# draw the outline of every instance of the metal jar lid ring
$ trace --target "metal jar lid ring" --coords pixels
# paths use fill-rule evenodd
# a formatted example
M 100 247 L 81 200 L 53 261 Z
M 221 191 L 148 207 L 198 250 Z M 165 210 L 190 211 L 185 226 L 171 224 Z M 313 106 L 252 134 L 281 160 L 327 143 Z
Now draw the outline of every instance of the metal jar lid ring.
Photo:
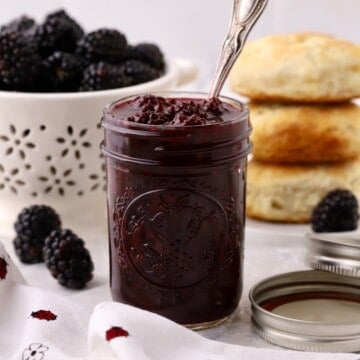
M 348 233 L 344 234 L 340 233 L 327 233 L 325 234 L 308 234 L 308 251 L 305 261 L 307 265 L 314 269 L 326 271 L 343 275 L 356 277 L 360 278 L 360 233 Z
M 360 351 L 360 279 L 322 271 L 309 270 L 283 274 L 266 279 L 254 286 L 251 290 L 249 295 L 252 306 L 253 320 L 253 325 L 258 334 L 266 340 L 277 345 L 298 350 L 320 352 L 353 352 Z M 327 304 L 332 309 L 339 307 L 339 311 L 345 311 L 347 320 L 336 318 L 336 311 L 326 309 Z M 285 315 L 279 310 L 287 308 Z M 304 312 L 299 317 L 299 309 L 308 309 L 300 311 Z M 317 301 L 320 306 L 320 312 L 319 307 L 313 306 Z

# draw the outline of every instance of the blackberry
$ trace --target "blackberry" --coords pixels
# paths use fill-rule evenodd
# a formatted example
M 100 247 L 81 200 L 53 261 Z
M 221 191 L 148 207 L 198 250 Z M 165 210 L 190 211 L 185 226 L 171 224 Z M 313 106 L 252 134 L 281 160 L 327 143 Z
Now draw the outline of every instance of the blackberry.
M 24 35 L 16 31 L 5 31 L 0 33 L 0 85 L 3 90 L 16 90 L 20 91 L 35 90 L 38 85 L 38 79 L 40 75 L 40 67 L 41 59 L 36 53 L 35 47 L 26 39 Z
M 76 52 L 91 63 L 102 61 L 115 64 L 121 62 L 124 57 L 127 45 L 127 41 L 125 36 L 117 30 L 107 29 L 103 28 L 89 33 L 79 41 Z
M 76 55 L 62 52 L 55 52 L 46 59 L 43 64 L 47 74 L 50 88 L 56 91 L 76 91 L 80 84 L 83 74 L 84 64 L 81 58 Z
M 126 76 L 130 77 L 131 81 L 131 85 L 135 85 L 143 83 L 157 79 L 162 73 L 147 64 L 137 60 L 128 60 L 121 65 L 123 71 Z
M 48 15 L 45 20 L 44 23 L 36 27 L 34 31 L 30 36 L 30 41 L 33 41 L 36 45 L 41 56 L 45 58 L 56 51 L 74 52 L 78 41 L 84 36 L 84 32 L 78 23 L 74 20 L 63 10 L 60 10 Z
M 83 288 L 93 277 L 92 273 L 94 268 L 89 251 L 85 248 L 84 241 L 81 239 L 70 230 L 55 230 L 46 238 L 43 250 L 44 260 L 53 277 L 57 279 L 60 284 L 68 288 L 79 289 Z
M 312 212 L 311 221 L 312 228 L 314 232 L 335 232 L 355 230 L 358 226 L 359 214 L 359 208 L 357 199 L 351 191 L 342 189 L 336 189 L 329 192 L 317 205 Z
M 43 261 L 42 249 L 44 244 L 45 238 L 54 230 L 60 228 L 61 222 L 57 213 L 50 207 L 43 205 L 35 205 L 25 208 L 20 212 L 14 225 L 17 235 L 13 242 L 16 253 L 22 262 L 27 263 L 37 263 Z
M 127 58 L 130 59 L 139 60 L 145 63 L 158 70 L 163 71 L 165 68 L 165 63 L 163 54 L 158 46 L 154 44 L 146 43 L 142 43 L 135 46 L 129 46 L 127 53 Z
M 13 20 L 6 24 L 1 27 L 1 31 L 12 31 L 25 32 L 35 26 L 35 20 L 25 15 L 22 16 Z
M 98 63 L 92 64 L 85 69 L 82 81 L 79 90 L 82 91 L 86 91 L 103 90 L 124 87 L 130 85 L 131 79 L 125 75 L 122 69 L 118 66 L 117 66 L 102 62 Z

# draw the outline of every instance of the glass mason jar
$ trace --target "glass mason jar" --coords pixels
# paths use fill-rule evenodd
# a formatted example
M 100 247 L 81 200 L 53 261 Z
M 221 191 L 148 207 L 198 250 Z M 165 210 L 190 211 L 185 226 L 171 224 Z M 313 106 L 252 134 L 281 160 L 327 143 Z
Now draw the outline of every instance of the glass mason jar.
M 249 138 L 251 130 L 247 107 L 238 101 L 223 97 L 219 99 L 235 107 L 234 118 L 220 123 L 197 126 L 183 126 L 149 125 L 126 121 L 114 113 L 114 108 L 137 97 L 123 99 L 108 106 L 104 111 L 102 122 L 105 134 L 101 149 L 106 157 L 107 179 L 108 222 L 110 253 L 110 283 L 113 300 L 128 304 L 157 313 L 192 328 L 203 328 L 212 326 L 226 319 L 237 307 L 242 291 L 243 243 L 244 239 L 246 167 L 251 145 Z M 206 98 L 207 94 L 170 92 L 157 94 L 166 98 Z

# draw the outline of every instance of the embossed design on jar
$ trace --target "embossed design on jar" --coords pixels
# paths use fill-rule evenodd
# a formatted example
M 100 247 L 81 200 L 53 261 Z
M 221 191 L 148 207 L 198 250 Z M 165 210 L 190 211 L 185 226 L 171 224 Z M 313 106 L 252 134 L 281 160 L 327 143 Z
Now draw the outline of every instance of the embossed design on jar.
M 115 246 L 118 250 L 118 263 L 121 269 L 127 269 L 128 263 L 125 253 L 124 245 L 122 240 L 121 242 L 121 236 L 120 231 L 123 217 L 126 206 L 131 200 L 134 196 L 134 189 L 131 187 L 127 187 L 122 195 L 115 198 L 115 202 L 114 206 L 115 206 L 112 218 L 112 233 L 113 241 Z M 131 275 L 127 273 L 128 277 Z
M 127 239 L 119 245 L 119 263 L 123 262 L 125 256 L 139 274 L 149 282 L 163 288 L 177 289 L 189 287 L 206 281 L 221 265 L 227 245 L 227 220 L 225 211 L 215 199 L 204 193 L 182 189 L 152 190 L 136 197 L 126 205 L 126 201 L 119 202 L 123 208 L 120 239 Z

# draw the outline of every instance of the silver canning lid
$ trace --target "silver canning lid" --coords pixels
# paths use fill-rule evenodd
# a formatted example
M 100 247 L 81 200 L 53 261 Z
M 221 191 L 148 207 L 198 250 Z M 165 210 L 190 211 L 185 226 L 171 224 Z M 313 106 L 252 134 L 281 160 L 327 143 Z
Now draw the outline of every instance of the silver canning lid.
M 344 235 L 340 233 L 314 234 L 307 234 L 308 242 L 308 253 L 305 259 L 306 264 L 314 269 L 326 271 L 343 275 L 351 276 L 360 278 L 360 235 L 358 232 L 357 235 L 348 233 Z
M 252 288 L 249 295 L 252 308 L 252 322 L 257 333 L 266 340 L 277 345 L 298 350 L 318 352 L 353 352 L 360 351 L 360 279 L 322 271 L 309 270 L 283 274 L 265 279 Z

